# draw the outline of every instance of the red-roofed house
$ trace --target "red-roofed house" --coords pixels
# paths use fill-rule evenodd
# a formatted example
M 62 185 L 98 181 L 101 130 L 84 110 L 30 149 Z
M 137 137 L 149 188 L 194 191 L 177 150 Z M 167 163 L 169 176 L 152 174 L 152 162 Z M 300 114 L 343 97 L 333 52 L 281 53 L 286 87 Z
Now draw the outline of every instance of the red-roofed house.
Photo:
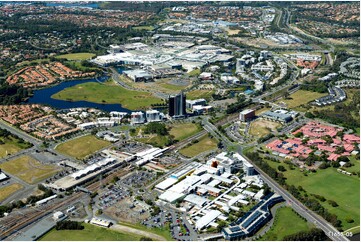
M 302 139 L 298 138 L 293 138 L 295 139 L 288 138 L 290 139 L 286 139 L 285 141 L 290 143 L 293 144 L 301 145 L 302 143 Z
M 272 149 L 276 147 L 281 144 L 282 144 L 282 141 L 278 139 L 279 140 L 275 140 L 266 145 L 266 148 Z
M 332 153 L 327 159 L 330 161 L 336 161 L 340 156 L 340 155 Z
M 314 140 L 310 140 L 306 143 L 309 145 L 321 144 L 322 145 L 326 143 L 326 141 L 322 139 L 312 139 Z
M 305 146 L 301 145 L 299 146 L 295 148 L 294 147 L 294 151 L 295 151 L 300 154 L 305 154 L 307 155 L 311 153 L 312 151 L 313 150 Z
M 342 143 L 342 141 L 338 139 L 335 139 L 334 137 L 333 142 L 335 145 L 341 145 Z
M 351 144 L 344 144 L 344 147 L 347 152 L 352 152 L 354 150 L 354 146 Z
M 360 143 L 360 137 L 352 134 L 346 134 L 343 136 L 343 140 L 348 143 Z
M 319 150 L 322 150 L 330 152 L 334 152 L 337 150 L 335 148 L 328 146 L 323 145 L 319 145 L 317 146 Z

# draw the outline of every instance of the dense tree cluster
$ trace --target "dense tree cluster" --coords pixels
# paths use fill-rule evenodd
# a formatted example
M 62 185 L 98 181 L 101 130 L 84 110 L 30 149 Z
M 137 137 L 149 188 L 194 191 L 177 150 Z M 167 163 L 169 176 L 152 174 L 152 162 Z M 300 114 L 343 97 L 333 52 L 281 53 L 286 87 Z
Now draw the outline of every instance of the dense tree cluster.
M 29 96 L 29 91 L 26 89 L 22 87 L 13 85 L 9 85 L 5 80 L 1 80 L 0 83 L 0 104 L 3 105 L 18 104 L 20 103 Z
M 328 110 L 324 110 L 316 111 L 312 114 L 317 118 L 323 119 L 328 122 L 339 125 L 351 129 L 355 129 L 359 127 L 360 119 L 359 113 L 360 103 L 360 93 L 358 90 L 353 96 L 350 103 L 347 104 L 343 102 L 343 103 L 336 103 L 332 111 Z M 312 115 L 306 113 L 308 117 L 312 117 Z
M 61 221 L 57 222 L 55 227 L 57 231 L 58 230 L 83 230 L 84 228 L 84 227 L 81 222 L 65 220 L 66 221 Z
M 163 123 L 153 122 L 146 125 L 144 131 L 146 134 L 150 134 L 151 133 L 161 135 L 161 136 L 168 135 L 168 131 L 166 125 Z
M 237 102 L 231 104 L 227 107 L 226 112 L 227 114 L 231 114 L 241 110 L 247 106 L 250 105 L 251 101 L 250 100 L 246 100 L 244 96 L 239 96 Z
M 307 81 L 303 84 L 300 85 L 300 89 L 303 90 L 311 91 L 321 93 L 326 93 L 328 92 L 328 88 L 326 83 L 324 81 L 314 80 L 313 81 L 307 82 Z
M 286 236 L 282 239 L 285 241 L 324 241 L 328 240 L 328 238 L 324 232 L 321 229 L 317 228 L 313 228 L 309 231 L 303 231 L 293 234 Z

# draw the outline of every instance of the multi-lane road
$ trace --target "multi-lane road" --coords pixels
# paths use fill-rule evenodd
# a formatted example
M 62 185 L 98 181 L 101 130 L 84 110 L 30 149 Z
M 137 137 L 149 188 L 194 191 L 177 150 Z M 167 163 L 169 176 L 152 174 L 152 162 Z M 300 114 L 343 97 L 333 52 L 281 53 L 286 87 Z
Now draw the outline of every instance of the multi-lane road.
M 338 241 L 347 241 L 348 239 L 334 227 L 321 217 L 309 209 L 294 197 L 286 190 L 259 168 L 252 161 L 245 157 L 255 168 L 261 176 L 264 181 L 275 191 L 279 194 L 290 204 L 292 208 L 311 223 L 323 230 L 328 237 L 333 240 Z M 242 147 L 238 146 L 239 153 L 242 153 Z M 227 141 L 224 143 L 228 145 Z M 220 134 L 222 136 L 224 135 Z

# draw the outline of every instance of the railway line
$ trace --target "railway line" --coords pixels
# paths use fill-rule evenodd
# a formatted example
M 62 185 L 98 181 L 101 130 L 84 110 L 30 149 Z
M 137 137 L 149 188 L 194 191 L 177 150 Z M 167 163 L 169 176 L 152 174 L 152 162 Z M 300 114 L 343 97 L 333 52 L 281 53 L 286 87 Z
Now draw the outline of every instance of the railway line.
M 2 228 L 6 228 L 0 233 L 0 240 L 4 240 L 16 232 L 24 228 L 56 210 L 61 208 L 65 206 L 69 206 L 72 203 L 79 200 L 79 199 L 86 194 L 79 192 L 75 194 L 62 201 L 54 204 L 46 205 L 40 210 L 33 209 L 35 210 L 26 213 L 22 213 L 19 215 L 14 215 L 7 220 L 1 222 Z M 95 182 L 85 187 L 90 191 L 94 192 L 98 189 L 104 184 L 109 182 L 116 176 L 121 176 L 127 174 L 130 166 L 123 168 L 120 172 L 115 172 L 106 177 L 100 182 Z M 13 211 L 16 212 L 21 212 L 19 211 Z

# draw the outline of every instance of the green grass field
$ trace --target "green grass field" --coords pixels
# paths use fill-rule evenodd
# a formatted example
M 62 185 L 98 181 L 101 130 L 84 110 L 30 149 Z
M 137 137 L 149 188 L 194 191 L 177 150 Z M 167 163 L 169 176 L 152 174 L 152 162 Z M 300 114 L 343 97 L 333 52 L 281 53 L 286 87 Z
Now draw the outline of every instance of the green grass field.
M 342 228 L 345 230 L 355 226 L 360 225 L 360 211 L 359 207 L 360 201 L 360 177 L 343 175 L 334 168 L 328 168 L 324 170 L 320 169 L 315 173 L 310 173 L 306 176 L 297 168 L 294 170 L 290 170 L 286 164 L 283 165 L 288 170 L 282 174 L 288 179 L 286 180 L 287 184 L 298 186 L 302 186 L 309 194 L 315 194 L 323 196 L 328 200 L 333 200 L 340 206 L 336 207 L 332 207 L 327 201 L 320 203 L 330 212 L 336 214 L 342 222 Z M 266 162 L 275 169 L 281 164 L 271 161 Z M 346 218 L 352 218 L 356 222 L 352 223 L 347 223 Z
M 197 68 L 198 69 L 195 69 L 189 72 L 188 74 L 190 77 L 197 76 L 201 74 L 201 70 Z
M 174 139 L 181 141 L 195 134 L 202 129 L 202 128 L 197 125 L 198 124 L 190 123 L 181 123 L 177 124 L 172 124 L 169 133 L 175 137 Z
M 163 228 L 149 228 L 140 224 L 133 224 L 122 222 L 119 223 L 119 224 L 133 228 L 149 232 L 156 234 L 163 237 L 168 241 L 172 241 L 175 239 L 173 239 L 169 228 L 161 227 Z
M 29 156 L 19 156 L 21 157 L 0 164 L 0 168 L 4 170 L 4 171 L 17 177 L 30 184 L 34 184 L 39 182 L 55 174 L 56 172 L 61 170 L 60 166 L 52 165 L 45 165 L 41 163 L 33 158 Z
M 1 187 L 0 190 L 0 202 L 2 201 L 14 193 L 23 188 L 24 187 L 20 184 L 16 183 L 13 184 Z
M 313 226 L 309 224 L 305 220 L 300 217 L 289 207 L 282 207 L 277 209 L 276 215 L 272 226 L 270 229 L 260 240 L 273 241 L 282 241 L 285 236 L 293 234 L 302 231 L 307 231 Z
M 143 143 L 150 144 L 157 147 L 162 147 L 166 146 L 166 145 L 168 141 L 168 136 L 164 136 L 154 135 L 154 136 L 147 138 L 141 138 L 135 139 L 138 141 Z
M 199 139 L 199 142 L 191 145 L 182 149 L 178 151 L 183 155 L 187 157 L 193 157 L 203 152 L 218 148 L 217 147 L 217 142 L 213 137 L 212 139 L 207 136 L 203 136 L 203 137 Z
M 55 57 L 61 59 L 59 58 L 70 60 L 86 60 L 90 59 L 96 55 L 92 53 L 71 53 L 69 54 L 59 55 Z
M 118 86 L 106 85 L 98 83 L 91 82 L 77 85 L 63 90 L 53 95 L 52 98 L 56 99 L 72 101 L 87 101 L 97 103 L 117 104 L 121 104 L 125 108 L 133 110 L 142 109 L 146 109 L 152 105 L 150 104 L 162 103 L 161 99 L 154 97 L 152 93 L 128 90 L 122 87 Z
M 40 238 L 40 241 L 140 241 L 141 236 L 133 234 L 127 234 L 96 226 L 89 224 L 83 223 L 85 228 L 82 230 L 59 230 L 53 229 Z
M 214 90 L 194 90 L 186 93 L 187 99 L 192 99 L 190 100 L 196 99 L 203 98 L 207 100 L 210 100 L 212 96 L 213 93 L 214 95 Z
M 1 140 L 3 144 L 0 144 L 0 158 L 3 158 L 7 156 L 8 155 L 14 154 L 18 152 L 23 149 L 29 148 L 31 146 L 25 143 L 20 143 L 18 139 L 12 137 L 8 138 L 0 137 L 0 142 Z
M 189 86 L 180 85 L 176 85 L 167 83 L 159 83 L 159 87 L 160 86 L 171 91 L 179 91 L 183 90 Z
M 289 96 L 290 99 L 284 99 L 280 102 L 282 102 L 286 103 L 288 108 L 294 108 L 310 102 L 316 99 L 327 95 L 326 93 L 320 93 L 302 90 L 299 90 Z
M 350 156 L 349 158 L 351 163 L 355 165 L 353 166 L 345 168 L 347 167 L 344 168 L 344 169 L 349 172 L 360 172 L 360 161 L 358 158 L 357 160 L 355 156 Z
M 92 135 L 86 135 L 88 136 L 84 136 L 70 140 L 60 144 L 56 147 L 56 150 L 67 155 L 74 157 L 77 159 L 82 159 L 91 154 L 111 144 L 110 143 L 110 142 L 103 140 L 99 139 Z

